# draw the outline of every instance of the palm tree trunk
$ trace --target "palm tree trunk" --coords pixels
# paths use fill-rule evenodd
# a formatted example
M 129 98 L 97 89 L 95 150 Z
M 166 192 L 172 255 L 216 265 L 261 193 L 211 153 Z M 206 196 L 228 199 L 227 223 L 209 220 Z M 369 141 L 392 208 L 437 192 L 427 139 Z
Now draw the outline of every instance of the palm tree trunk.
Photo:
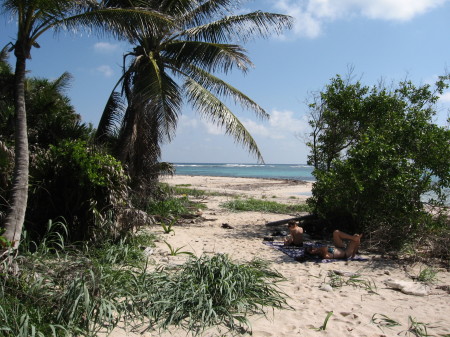
M 15 107 L 15 165 L 13 175 L 13 182 L 10 200 L 10 208 L 6 218 L 5 225 L 6 232 L 2 235 L 13 244 L 13 248 L 16 250 L 20 242 L 27 204 L 28 192 L 29 162 L 29 155 L 26 114 L 25 97 L 26 58 L 21 52 L 16 49 L 15 91 L 14 99 Z

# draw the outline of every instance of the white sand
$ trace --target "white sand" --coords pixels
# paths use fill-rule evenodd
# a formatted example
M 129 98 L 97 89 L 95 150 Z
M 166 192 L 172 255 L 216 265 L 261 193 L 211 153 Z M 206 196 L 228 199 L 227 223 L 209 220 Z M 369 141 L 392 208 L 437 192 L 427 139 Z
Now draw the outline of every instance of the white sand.
M 279 286 L 289 296 L 288 303 L 294 310 L 277 310 L 268 312 L 268 319 L 261 316 L 250 316 L 254 337 L 279 336 L 356 336 L 365 337 L 407 335 L 406 331 L 410 325 L 408 318 L 412 316 L 416 321 L 428 324 L 428 334 L 434 336 L 445 336 L 450 334 L 450 294 L 437 287 L 443 285 L 450 285 L 450 273 L 443 269 L 439 269 L 438 281 L 430 287 L 430 295 L 424 296 L 408 295 L 386 287 L 384 281 L 391 279 L 412 281 L 410 275 L 417 275 L 425 266 L 420 264 L 406 265 L 395 261 L 382 259 L 376 256 L 364 254 L 364 249 L 360 253 L 369 261 L 340 261 L 329 263 L 299 263 L 280 252 L 263 244 L 262 237 L 267 236 L 274 229 L 264 225 L 268 222 L 288 218 L 292 215 L 281 215 L 252 212 L 232 213 L 218 206 L 232 196 L 209 196 L 201 200 L 209 208 L 202 213 L 202 221 L 187 220 L 181 225 L 174 226 L 175 234 L 163 234 L 162 230 L 156 227 L 151 229 L 176 248 L 181 247 L 185 251 L 190 251 L 199 256 L 203 254 L 226 253 L 234 260 L 249 261 L 256 257 L 271 261 L 271 267 L 284 275 L 288 279 Z M 190 184 L 190 188 L 244 195 L 280 202 L 297 203 L 306 199 L 310 192 L 311 184 L 285 181 L 239 178 L 176 176 L 164 180 L 172 185 Z M 326 276 L 330 270 L 359 273 L 363 279 L 369 281 L 376 286 L 376 294 L 364 289 L 347 285 L 327 291 L 320 288 L 331 280 Z M 161 240 L 157 245 L 152 256 L 156 263 L 169 264 L 182 263 L 185 259 L 184 255 L 168 256 L 168 248 Z M 118 329 L 111 336 L 172 336 L 176 337 L 187 336 L 185 331 L 173 331 L 160 334 L 154 331 L 142 334 L 125 332 Z M 384 315 L 399 322 L 402 326 L 381 329 L 370 321 L 375 314 Z M 313 328 L 320 328 L 329 311 L 334 311 L 324 331 L 318 331 Z M 214 329 L 205 333 L 205 336 L 220 336 Z M 222 229 L 223 222 L 229 224 L 233 229 Z

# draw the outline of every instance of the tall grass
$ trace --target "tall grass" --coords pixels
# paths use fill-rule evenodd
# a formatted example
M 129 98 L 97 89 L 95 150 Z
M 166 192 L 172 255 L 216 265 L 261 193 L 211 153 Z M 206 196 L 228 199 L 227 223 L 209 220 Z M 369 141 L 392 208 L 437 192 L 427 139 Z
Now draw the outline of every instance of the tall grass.
M 310 207 L 306 204 L 284 204 L 272 201 L 250 198 L 248 199 L 239 199 L 231 200 L 227 202 L 222 204 L 221 206 L 234 211 L 255 211 L 272 213 L 285 214 L 294 214 L 302 212 L 309 212 Z
M 63 237 L 50 232 L 39 245 L 31 246 L 33 250 L 25 250 L 13 261 L 19 268 L 19 273 L 13 276 L 6 273 L 0 275 L 0 335 L 24 337 L 33 336 L 96 336 L 100 330 L 111 330 L 129 315 L 129 304 L 134 302 L 132 297 L 136 296 L 134 288 L 130 281 L 145 270 L 145 258 L 141 248 L 143 244 L 150 244 L 152 237 L 146 235 L 124 238 L 117 242 L 106 242 L 99 246 L 66 246 Z M 7 265 L 1 270 L 8 270 Z
M 159 291 L 154 293 L 154 305 L 149 308 L 149 316 L 153 318 L 153 323 L 164 329 L 168 328 L 172 325 L 184 328 L 196 335 L 210 327 L 223 326 L 232 333 L 237 333 L 250 327 L 247 316 L 254 313 L 265 314 L 264 308 L 268 307 L 279 308 L 288 308 L 284 295 L 275 285 L 284 278 L 279 273 L 269 270 L 263 261 L 254 261 L 248 264 L 238 264 L 231 261 L 227 255 L 217 255 L 212 257 L 193 258 L 175 273 L 164 272 L 160 275 L 161 279 Z
M 186 195 L 181 197 L 172 197 L 165 199 L 167 200 L 153 201 L 149 202 L 145 211 L 150 214 L 157 215 L 164 218 L 167 217 L 181 217 L 184 215 L 192 213 L 192 211 L 201 208 L 207 207 L 203 204 L 190 201 Z
M 257 261 L 247 264 L 234 263 L 225 255 L 210 257 L 192 257 L 188 263 L 174 270 L 157 268 L 156 272 L 147 272 L 148 262 L 141 249 L 151 243 L 152 237 L 143 235 L 123 239 L 116 242 L 106 242 L 100 246 L 66 246 L 61 236 L 58 244 L 52 241 L 52 246 L 60 249 L 37 246 L 33 251 L 24 251 L 13 261 L 19 266 L 20 274 L 12 276 L 5 272 L 0 274 L 0 336 L 28 337 L 33 336 L 96 336 L 99 331 L 110 332 L 120 322 L 130 329 L 145 326 L 150 329 L 169 329 L 172 325 L 190 330 L 196 335 L 213 326 L 223 326 L 234 333 L 243 326 L 249 328 L 247 316 L 253 313 L 264 313 L 266 307 L 287 308 L 284 295 L 274 284 L 282 279 L 281 275 L 268 269 L 262 262 Z M 3 271 L 9 270 L 5 265 Z

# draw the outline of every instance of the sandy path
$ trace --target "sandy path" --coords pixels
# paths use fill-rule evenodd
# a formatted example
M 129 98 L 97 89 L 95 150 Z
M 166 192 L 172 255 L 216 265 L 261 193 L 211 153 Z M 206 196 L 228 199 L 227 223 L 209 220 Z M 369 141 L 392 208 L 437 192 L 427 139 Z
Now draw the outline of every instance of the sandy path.
M 437 283 L 431 286 L 431 294 L 427 296 L 418 296 L 408 295 L 386 287 L 384 281 L 391 279 L 411 281 L 410 275 L 418 275 L 423 265 L 403 265 L 397 262 L 361 253 L 369 261 L 341 261 L 330 263 L 299 263 L 262 243 L 262 237 L 270 234 L 273 229 L 264 225 L 268 222 L 287 218 L 292 215 L 280 215 L 251 212 L 232 213 L 221 208 L 220 204 L 231 196 L 209 196 L 203 200 L 209 208 L 201 214 L 204 220 L 200 222 L 188 221 L 174 228 L 175 233 L 165 234 L 158 228 L 151 229 L 163 238 L 157 245 L 152 256 L 157 264 L 178 264 L 184 262 L 185 256 L 168 256 L 168 249 L 162 240 L 166 240 L 175 248 L 181 247 L 198 255 L 204 254 L 225 253 L 235 260 L 248 261 L 256 257 L 270 261 L 272 267 L 284 275 L 287 280 L 280 285 L 281 289 L 290 296 L 288 302 L 294 310 L 276 310 L 269 314 L 269 320 L 259 316 L 250 318 L 253 329 L 253 336 L 259 337 L 272 336 L 277 337 L 300 336 L 346 336 L 375 337 L 405 335 L 409 325 L 408 318 L 412 317 L 417 321 L 430 324 L 428 328 L 428 334 L 434 336 L 448 336 L 450 332 L 450 294 L 436 287 L 440 285 L 450 285 L 450 273 L 440 268 Z M 165 181 L 175 186 L 189 184 L 191 188 L 266 198 L 280 202 L 297 202 L 305 200 L 310 191 L 311 184 L 284 181 L 238 178 L 227 178 L 176 176 Z M 362 288 L 348 285 L 328 291 L 321 288 L 331 280 L 327 276 L 330 270 L 358 273 L 376 289 L 376 294 Z M 382 330 L 370 321 L 374 314 L 382 314 L 399 322 L 401 326 Z M 143 336 L 181 337 L 187 334 L 183 331 L 172 331 L 161 334 L 154 332 L 146 332 Z M 329 311 L 334 311 L 324 332 L 313 329 L 321 326 Z M 127 333 L 117 330 L 111 336 L 139 336 L 139 334 Z M 215 330 L 205 333 L 205 336 L 219 336 Z M 222 229 L 223 222 L 229 224 L 233 229 Z

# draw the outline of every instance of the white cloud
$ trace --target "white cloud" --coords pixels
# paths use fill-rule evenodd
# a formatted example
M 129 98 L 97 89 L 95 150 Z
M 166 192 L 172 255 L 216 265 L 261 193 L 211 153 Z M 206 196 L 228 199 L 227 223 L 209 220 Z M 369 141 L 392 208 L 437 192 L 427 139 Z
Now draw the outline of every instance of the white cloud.
M 96 70 L 101 73 L 106 77 L 108 78 L 113 76 L 114 72 L 112 68 L 108 65 L 102 65 L 98 67 L 97 66 Z
M 255 137 L 257 136 L 269 139 L 289 139 L 305 130 L 308 126 L 307 120 L 295 118 L 295 112 L 286 110 L 282 111 L 277 110 L 273 110 L 270 115 L 271 115 L 270 120 L 261 122 L 246 118 L 240 118 L 240 120 L 250 134 Z M 200 123 L 203 127 L 207 134 L 215 136 L 226 134 L 224 128 L 204 119 L 190 118 L 186 116 L 182 115 L 178 124 L 178 131 L 182 128 L 183 132 L 188 129 L 191 133 Z
M 285 138 L 282 136 L 278 136 L 277 134 L 273 135 L 271 135 L 271 133 L 270 129 L 266 126 L 262 124 L 256 122 L 250 119 L 243 119 L 242 122 L 245 127 L 249 132 L 252 136 L 256 136 L 256 135 L 268 138 L 273 138 L 278 139 Z
M 305 122 L 300 119 L 296 119 L 294 116 L 294 112 L 286 110 L 284 111 L 273 110 L 269 122 L 270 126 L 274 129 L 291 133 L 302 131 L 305 127 Z
M 450 91 L 446 91 L 448 92 L 444 92 L 440 97 L 440 101 L 444 103 L 450 103 Z
M 224 128 L 215 124 L 214 124 L 207 120 L 201 120 L 202 123 L 206 129 L 207 133 L 213 135 L 223 135 L 225 132 Z
M 372 19 L 395 21 L 407 21 L 412 19 L 417 16 L 442 5 L 450 0 L 339 0 L 273 0 L 275 8 L 295 18 L 294 33 L 299 36 L 304 36 L 310 38 L 314 38 L 320 35 L 323 25 L 327 22 L 351 17 L 360 16 Z
M 307 121 L 295 118 L 295 113 L 287 110 L 283 111 L 273 110 L 268 123 L 258 123 L 249 119 L 242 120 L 243 124 L 252 135 L 272 139 L 289 139 L 293 136 L 304 131 L 307 126 Z
M 99 42 L 94 44 L 94 49 L 96 52 L 107 53 L 113 52 L 119 49 L 119 45 L 106 42 Z
M 181 115 L 179 118 L 177 125 L 177 131 L 180 132 L 185 130 L 188 129 L 188 130 L 197 128 L 198 124 L 198 120 L 194 118 L 189 118 L 189 117 L 185 115 Z

